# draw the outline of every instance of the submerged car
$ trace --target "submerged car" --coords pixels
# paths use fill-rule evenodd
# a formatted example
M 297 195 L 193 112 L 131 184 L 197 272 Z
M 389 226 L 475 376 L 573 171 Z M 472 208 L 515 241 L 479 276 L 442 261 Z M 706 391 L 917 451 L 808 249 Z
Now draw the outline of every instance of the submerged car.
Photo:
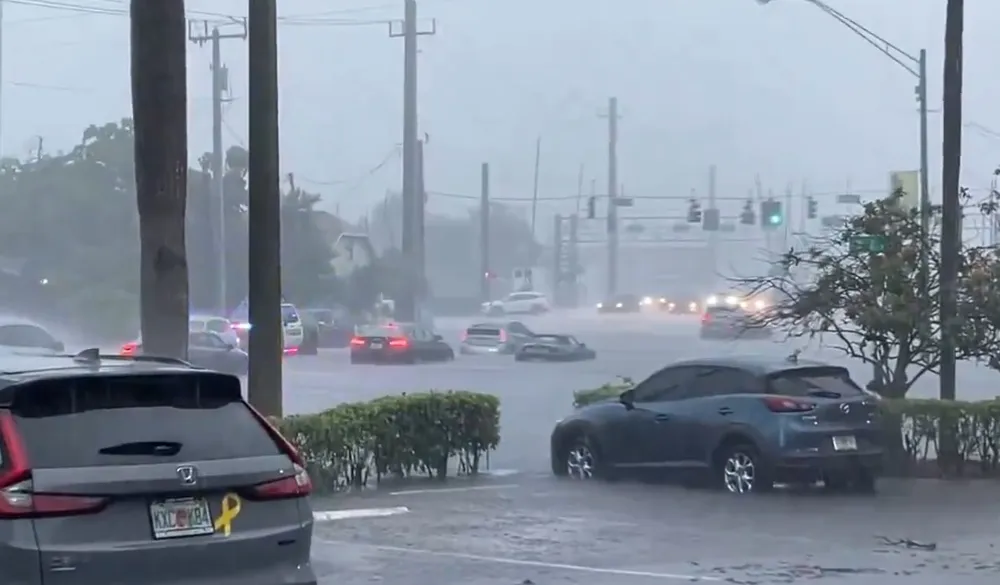
M 618 295 L 614 295 L 608 299 L 599 302 L 596 307 L 599 313 L 633 313 L 641 311 L 643 299 L 634 294 L 622 294 Z
M 571 335 L 553 334 L 541 334 L 535 336 L 532 340 L 522 345 L 515 354 L 515 361 L 572 361 L 591 360 L 596 358 L 596 352 L 588 347 Z
M 429 361 L 449 361 L 455 359 L 455 353 L 442 337 L 418 325 L 410 323 L 388 323 L 379 325 L 364 327 L 350 340 L 350 364 L 412 364 Z
M 469 355 L 488 354 L 513 354 L 522 346 L 535 338 L 535 334 L 526 326 L 518 321 L 511 321 L 506 323 L 480 323 L 468 326 L 462 334 L 461 344 L 459 349 L 460 353 Z
M 702 339 L 717 339 L 730 340 L 771 338 L 772 330 L 762 312 L 754 311 L 728 304 L 709 306 L 702 315 L 699 334 Z
M 777 481 L 811 483 L 821 479 L 830 489 L 874 490 L 882 466 L 883 436 L 878 399 L 855 384 L 846 368 L 801 360 L 793 355 L 786 359 L 729 357 L 684 361 L 667 366 L 621 394 L 618 399 L 586 405 L 556 424 L 551 436 L 551 468 L 556 475 L 581 479 L 610 478 L 633 471 L 670 470 L 738 495 L 770 490 Z

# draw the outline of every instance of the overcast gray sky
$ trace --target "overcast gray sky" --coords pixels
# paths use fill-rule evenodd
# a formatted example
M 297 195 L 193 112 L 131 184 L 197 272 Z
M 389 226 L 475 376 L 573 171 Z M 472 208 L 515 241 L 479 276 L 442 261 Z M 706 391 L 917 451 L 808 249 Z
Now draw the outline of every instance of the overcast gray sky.
M 776 0 L 764 8 L 752 0 L 423 0 L 418 4 L 423 28 L 436 18 L 437 34 L 420 38 L 420 126 L 430 137 L 427 153 L 429 190 L 476 195 L 481 161 L 492 162 L 495 196 L 530 198 L 535 137 L 543 136 L 541 197 L 573 197 L 580 163 L 605 192 L 606 121 L 598 117 L 612 94 L 620 100 L 620 176 L 629 195 L 686 197 L 693 187 L 704 191 L 709 164 L 719 165 L 719 195 L 743 196 L 757 174 L 776 192 L 805 181 L 816 192 L 887 189 L 889 171 L 918 167 L 918 120 L 911 76 L 805 0 Z M 281 0 L 280 54 L 282 166 L 304 185 L 324 194 L 328 208 L 355 218 L 399 184 L 400 160 L 391 154 L 401 140 L 402 41 L 389 38 L 384 21 L 402 16 L 401 0 Z M 26 155 L 40 134 L 50 150 L 72 146 L 85 126 L 130 116 L 127 0 L 4 0 L 3 147 L 5 155 Z M 914 54 L 923 46 L 929 50 L 931 108 L 939 108 L 945 0 L 828 0 L 834 6 Z M 969 122 L 1000 130 L 1000 80 L 996 73 L 1000 3 L 968 2 L 966 24 L 965 112 Z M 211 123 L 209 47 L 189 46 L 191 158 L 209 148 Z M 226 41 L 222 52 L 231 72 L 233 101 L 226 107 L 227 144 L 246 139 L 246 46 L 240 41 Z M 988 187 L 1000 140 L 972 127 L 965 134 L 964 182 L 973 187 Z M 246 14 L 246 0 L 187 0 L 191 18 Z M 940 115 L 931 114 L 931 156 L 935 199 L 940 175 Z M 475 202 L 435 196 L 430 204 L 434 210 L 460 212 Z M 643 202 L 641 212 L 674 212 L 685 202 Z M 573 211 L 574 201 L 545 201 L 539 214 Z

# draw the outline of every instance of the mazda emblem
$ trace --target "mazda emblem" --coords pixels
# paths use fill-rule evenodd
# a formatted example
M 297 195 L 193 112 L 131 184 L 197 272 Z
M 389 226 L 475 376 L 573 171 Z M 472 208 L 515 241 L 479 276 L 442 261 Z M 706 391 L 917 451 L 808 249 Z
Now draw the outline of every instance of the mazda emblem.
M 189 486 L 197 484 L 198 479 L 196 467 L 188 465 L 183 466 L 179 466 L 176 471 L 182 485 Z

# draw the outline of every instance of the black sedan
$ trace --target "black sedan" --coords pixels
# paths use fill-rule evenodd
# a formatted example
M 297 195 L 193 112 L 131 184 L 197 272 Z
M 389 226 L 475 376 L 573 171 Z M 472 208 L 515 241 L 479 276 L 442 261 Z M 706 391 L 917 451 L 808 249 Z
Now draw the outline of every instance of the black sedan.
M 557 476 L 612 478 L 626 472 L 659 470 L 683 473 L 686 479 L 696 478 L 737 495 L 770 490 L 777 481 L 810 484 L 821 479 L 829 489 L 874 490 L 883 455 L 883 436 L 878 399 L 856 385 L 845 368 L 798 360 L 794 355 L 786 360 L 732 357 L 681 362 L 664 368 L 620 395 L 619 399 L 589 404 L 558 423 L 551 436 L 551 468 Z
M 454 351 L 441 337 L 418 325 L 393 323 L 384 325 L 363 328 L 350 340 L 350 363 L 355 364 L 412 364 L 428 361 L 449 361 L 454 359 L 455 355 Z
M 188 360 L 191 364 L 204 368 L 236 375 L 247 375 L 249 359 L 247 353 L 224 340 L 221 336 L 213 332 L 190 332 L 188 344 Z M 140 355 L 144 352 L 141 339 L 123 344 L 121 351 L 122 355 Z
M 641 311 L 642 299 L 636 295 L 626 294 L 615 295 L 608 299 L 598 303 L 597 308 L 599 313 L 636 313 Z
M 536 336 L 532 339 L 518 348 L 515 354 L 515 361 L 574 361 L 591 360 L 596 358 L 596 352 L 570 335 L 541 334 Z

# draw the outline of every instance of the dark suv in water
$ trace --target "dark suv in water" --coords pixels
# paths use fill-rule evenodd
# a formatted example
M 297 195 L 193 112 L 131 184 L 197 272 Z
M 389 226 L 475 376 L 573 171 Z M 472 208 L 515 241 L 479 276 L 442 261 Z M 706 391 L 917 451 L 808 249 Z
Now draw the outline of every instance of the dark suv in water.
M 32 584 L 154 583 L 164 585 L 199 583 L 266 585 L 315 585 L 316 579 L 310 561 L 313 518 L 308 496 L 313 488 L 298 451 L 243 399 L 238 377 L 194 368 L 180 361 L 145 357 L 101 356 L 95 348 L 74 356 L 0 353 L 0 564 L 5 583 Z
M 685 361 L 663 368 L 615 399 L 585 406 L 558 423 L 551 436 L 551 458 L 554 474 L 584 479 L 615 476 L 627 472 L 660 470 L 684 473 L 687 478 L 708 479 L 708 483 L 738 494 L 770 490 L 776 482 L 814 482 L 822 479 L 829 488 L 873 489 L 882 465 L 883 437 L 878 398 L 857 386 L 845 368 L 793 358 L 728 357 Z

